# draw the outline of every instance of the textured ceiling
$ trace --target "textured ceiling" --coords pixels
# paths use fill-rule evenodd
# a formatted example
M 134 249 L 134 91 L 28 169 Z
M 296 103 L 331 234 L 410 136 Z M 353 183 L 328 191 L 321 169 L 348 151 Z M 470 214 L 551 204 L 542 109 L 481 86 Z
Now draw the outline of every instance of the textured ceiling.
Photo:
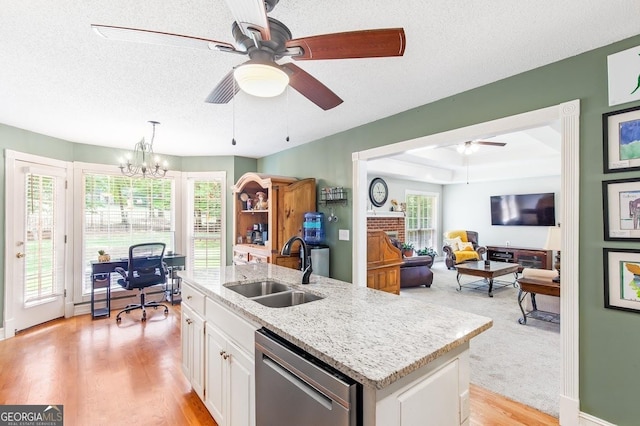
M 230 11 L 223 0 L 129 1 L 3 0 L 0 15 L 0 123 L 75 142 L 130 149 L 143 136 L 149 138 L 151 130 L 148 120 L 160 121 L 154 145 L 156 152 L 175 155 L 239 155 L 257 158 L 326 136 L 638 34 L 639 3 L 635 0 L 538 0 L 530 3 L 507 0 L 480 1 L 392 0 L 282 0 L 269 15 L 285 23 L 295 37 L 374 28 L 404 27 L 408 43 L 403 58 L 308 61 L 296 63 L 337 93 L 345 103 L 325 112 L 291 89 L 275 99 L 254 98 L 242 93 L 228 105 L 210 105 L 203 100 L 228 71 L 247 57 L 214 51 L 110 41 L 100 38 L 89 28 L 92 23 L 156 30 L 232 42 Z M 230 145 L 234 132 L 238 145 Z

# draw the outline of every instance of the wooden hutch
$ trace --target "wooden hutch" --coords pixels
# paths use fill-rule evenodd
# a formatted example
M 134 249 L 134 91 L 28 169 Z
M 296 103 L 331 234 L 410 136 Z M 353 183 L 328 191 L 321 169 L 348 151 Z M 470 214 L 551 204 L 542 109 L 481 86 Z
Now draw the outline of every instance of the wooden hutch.
M 297 235 L 302 237 L 302 230 L 305 212 L 316 211 L 316 187 L 314 178 L 299 180 L 295 178 L 253 173 L 246 173 L 234 184 L 234 233 L 233 260 L 234 264 L 256 263 L 265 262 L 300 270 L 300 260 L 299 251 L 292 252 L 291 256 L 281 256 L 280 251 L 285 242 L 291 237 Z M 252 236 L 256 224 L 266 224 L 266 238 L 256 244 Z M 266 203 L 257 203 L 259 194 L 261 192 Z

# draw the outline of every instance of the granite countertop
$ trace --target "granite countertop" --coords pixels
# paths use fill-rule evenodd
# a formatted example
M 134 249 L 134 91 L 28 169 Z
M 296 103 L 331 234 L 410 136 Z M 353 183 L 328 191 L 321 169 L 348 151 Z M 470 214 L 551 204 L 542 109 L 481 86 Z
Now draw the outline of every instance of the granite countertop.
M 223 303 L 242 316 L 266 328 L 296 345 L 364 385 L 382 389 L 464 343 L 492 326 L 493 321 L 489 318 L 411 299 L 312 274 L 309 285 L 300 284 L 302 275 L 300 271 L 269 264 L 250 264 L 198 271 L 180 271 L 179 275 L 186 281 L 213 299 Z M 285 308 L 266 307 L 227 288 L 223 284 L 258 281 L 272 279 L 324 297 L 324 299 Z

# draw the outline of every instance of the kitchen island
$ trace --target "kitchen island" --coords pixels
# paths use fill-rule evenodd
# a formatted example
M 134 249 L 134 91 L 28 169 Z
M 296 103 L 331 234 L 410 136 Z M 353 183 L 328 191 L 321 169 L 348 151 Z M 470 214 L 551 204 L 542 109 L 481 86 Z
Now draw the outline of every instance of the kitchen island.
M 202 271 L 183 271 L 179 273 L 185 284 L 183 292 L 183 370 L 219 425 L 254 424 L 253 349 L 253 330 L 263 327 L 322 361 L 362 385 L 362 416 L 364 425 L 424 424 L 426 414 L 439 424 L 468 424 L 469 340 L 492 326 L 489 318 L 390 294 L 312 274 L 310 285 L 300 285 L 302 272 L 269 264 L 249 264 Z M 266 279 L 274 280 L 323 298 L 299 305 L 282 308 L 264 306 L 227 288 L 228 284 L 250 283 Z M 235 391 L 233 397 L 250 399 L 241 404 L 224 400 L 238 380 L 246 384 L 243 398 Z M 247 406 L 247 414 L 234 413 L 234 406 Z M 207 381 L 224 381 L 222 389 L 210 389 L 214 384 Z M 234 359 L 239 370 L 225 364 L 230 358 Z M 205 341 L 198 343 L 200 328 Z M 192 334 L 188 328 L 194 326 L 200 327 Z M 208 379 L 209 372 L 221 377 Z

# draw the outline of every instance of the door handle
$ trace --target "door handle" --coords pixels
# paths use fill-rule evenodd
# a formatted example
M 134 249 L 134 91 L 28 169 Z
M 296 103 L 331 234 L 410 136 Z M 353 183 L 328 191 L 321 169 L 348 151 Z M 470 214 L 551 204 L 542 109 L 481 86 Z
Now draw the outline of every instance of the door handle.
M 20 259 L 21 258 L 25 257 L 26 255 L 25 253 L 21 253 L 19 251 L 16 255 L 16 257 Z

